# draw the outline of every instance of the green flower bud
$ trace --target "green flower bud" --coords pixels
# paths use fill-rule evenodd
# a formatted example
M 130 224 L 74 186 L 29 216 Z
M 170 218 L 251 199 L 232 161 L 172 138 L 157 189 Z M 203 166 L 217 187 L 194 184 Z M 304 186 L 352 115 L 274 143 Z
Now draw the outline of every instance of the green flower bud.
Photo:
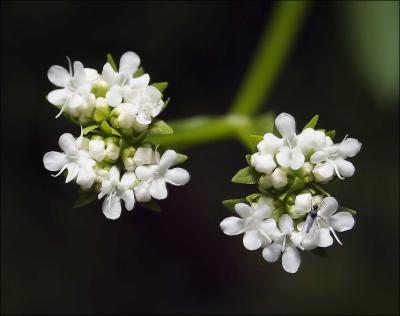
M 287 173 L 283 170 L 280 168 L 276 168 L 272 174 L 270 176 L 270 181 L 274 189 L 280 189 L 286 186 L 288 182 Z
M 103 121 L 108 119 L 111 111 L 110 107 L 107 105 L 106 100 L 102 97 L 98 97 L 95 102 L 94 119 L 97 123 L 101 123 Z
M 136 149 L 133 147 L 131 146 L 124 149 L 123 149 L 121 154 L 125 170 L 131 171 L 135 169 L 137 165 L 136 164 L 134 160 L 134 156 L 136 152 Z
M 104 98 L 106 95 L 108 88 L 109 88 L 107 83 L 105 80 L 101 79 L 99 79 L 94 85 L 91 92 L 98 98 L 100 97 Z
M 272 187 L 271 178 L 270 180 L 270 175 L 264 175 L 262 176 L 261 176 L 259 180 L 259 184 L 264 188 L 266 189 L 270 189 Z
M 105 151 L 105 159 L 103 159 L 107 162 L 112 162 L 116 161 L 119 157 L 120 151 L 120 147 L 115 144 L 111 142 L 111 143 L 108 144 Z

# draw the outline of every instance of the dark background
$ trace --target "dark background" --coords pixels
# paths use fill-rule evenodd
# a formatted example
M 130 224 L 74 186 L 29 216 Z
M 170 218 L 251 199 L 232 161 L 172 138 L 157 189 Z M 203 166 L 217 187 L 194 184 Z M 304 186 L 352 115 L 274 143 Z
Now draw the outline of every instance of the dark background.
M 243 196 L 256 189 L 230 183 L 230 177 L 245 164 L 245 150 L 235 139 L 184 150 L 191 157 L 185 165 L 193 177 L 187 186 L 170 188 L 168 199 L 161 202 L 164 212 L 158 213 L 137 207 L 131 213 L 124 211 L 120 219 L 112 222 L 103 217 L 100 201 L 77 210 L 71 207 L 78 194 L 74 184 L 65 185 L 62 178 L 54 178 L 43 168 L 42 157 L 48 151 L 57 149 L 58 136 L 65 132 L 79 133 L 79 129 L 62 119 L 53 120 L 57 111 L 45 101 L 45 95 L 53 88 L 46 78 L 47 69 L 54 64 L 66 65 L 66 55 L 100 71 L 107 52 L 113 53 L 117 60 L 124 51 L 133 50 L 141 56 L 143 65 L 154 81 L 169 81 L 168 93 L 173 99 L 163 119 L 183 118 L 199 114 L 223 114 L 228 110 L 264 26 L 271 14 L 274 2 L 241 2 L 2 2 L 1 77 L 1 278 L 1 309 L 3 314 L 163 314 L 167 313 L 214 314 L 395 314 L 399 312 L 398 299 L 399 180 L 398 158 L 398 88 L 379 89 L 385 72 L 389 77 L 398 76 L 398 13 L 396 23 L 387 29 L 386 16 L 354 22 L 358 10 L 339 2 L 315 2 L 306 19 L 298 40 L 264 109 L 294 114 L 300 125 L 304 124 L 316 113 L 321 114 L 320 126 L 327 129 L 337 129 L 339 140 L 347 133 L 363 142 L 363 149 L 353 161 L 357 169 L 355 176 L 334 186 L 332 190 L 340 202 L 359 211 L 355 229 L 340 235 L 344 246 L 335 245 L 327 249 L 328 257 L 321 258 L 312 253 L 302 253 L 303 263 L 295 276 L 284 272 L 280 263 L 270 264 L 262 260 L 261 251 L 250 252 L 243 248 L 241 237 L 228 237 L 220 231 L 219 222 L 230 214 L 220 205 L 223 199 Z M 368 76 L 359 63 L 365 56 L 376 72 Z M 367 40 L 366 48 L 351 38 L 358 30 Z M 362 11 L 373 2 L 359 3 L 355 6 Z M 393 50 L 381 45 L 384 40 Z

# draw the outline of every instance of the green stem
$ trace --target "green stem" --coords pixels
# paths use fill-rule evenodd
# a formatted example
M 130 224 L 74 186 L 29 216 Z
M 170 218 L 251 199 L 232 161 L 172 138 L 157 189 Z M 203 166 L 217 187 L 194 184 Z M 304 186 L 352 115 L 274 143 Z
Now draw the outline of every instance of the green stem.
M 310 3 L 309 1 L 278 1 L 270 22 L 266 26 L 264 30 L 254 56 L 245 75 L 242 83 L 231 108 L 231 113 L 243 115 L 252 115 L 258 113 L 263 103 L 269 96 L 281 70 L 289 54 L 291 48 L 301 27 L 302 22 Z

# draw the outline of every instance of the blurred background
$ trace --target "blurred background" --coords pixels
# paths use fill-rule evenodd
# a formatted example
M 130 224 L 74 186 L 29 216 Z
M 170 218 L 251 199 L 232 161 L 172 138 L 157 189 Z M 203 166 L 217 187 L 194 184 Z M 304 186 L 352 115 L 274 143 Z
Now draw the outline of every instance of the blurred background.
M 74 184 L 65 185 L 62 178 L 52 178 L 43 166 L 42 157 L 48 151 L 57 149 L 58 136 L 65 132 L 79 133 L 79 128 L 62 119 L 55 120 L 56 110 L 44 98 L 53 88 L 45 75 L 52 64 L 66 65 L 65 56 L 82 61 L 85 66 L 101 70 L 107 52 L 111 52 L 117 61 L 122 53 L 131 49 L 140 55 L 143 65 L 154 81 L 169 81 L 167 93 L 173 99 L 161 118 L 167 120 L 202 114 L 225 114 L 230 107 L 261 34 L 273 11 L 274 2 L 20 2 L 1 1 L 1 12 L 1 308 L 2 314 L 315 314 L 398 314 L 399 204 L 399 148 L 398 137 L 399 69 L 399 2 L 316 2 L 312 4 L 289 56 L 262 110 L 292 113 L 301 127 L 316 113 L 320 114 L 319 127 L 336 130 L 339 141 L 347 134 L 360 140 L 364 147 L 354 160 L 356 175 L 330 188 L 341 204 L 358 210 L 355 229 L 340 235 L 344 246 L 335 245 L 327 249 L 327 258 L 311 253 L 302 253 L 302 264 L 298 273 L 292 275 L 283 271 L 280 262 L 270 264 L 264 261 L 260 251 L 250 252 L 243 248 L 241 237 L 227 237 L 219 228 L 220 221 L 231 213 L 220 205 L 223 199 L 237 198 L 256 191 L 255 187 L 230 183 L 230 179 L 245 163 L 246 149 L 235 139 L 183 149 L 190 158 L 183 167 L 191 171 L 191 180 L 186 187 L 170 187 L 168 199 L 161 202 L 161 214 L 137 207 L 131 212 L 124 212 L 118 221 L 109 221 L 102 215 L 100 201 L 76 210 L 71 208 L 78 195 Z

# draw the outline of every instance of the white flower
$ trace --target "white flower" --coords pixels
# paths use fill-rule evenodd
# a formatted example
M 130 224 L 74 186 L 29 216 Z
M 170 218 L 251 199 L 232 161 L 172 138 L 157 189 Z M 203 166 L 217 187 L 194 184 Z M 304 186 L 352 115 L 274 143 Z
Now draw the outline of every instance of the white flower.
M 331 180 L 335 174 L 341 179 L 352 176 L 355 171 L 353 164 L 345 159 L 349 157 L 354 157 L 360 150 L 362 145 L 357 139 L 351 138 L 346 138 L 339 144 L 334 144 L 317 151 L 311 156 L 310 161 L 316 165 L 313 171 L 316 181 L 322 182 Z
M 95 161 L 91 159 L 88 152 L 83 149 L 79 149 L 78 144 L 74 137 L 68 133 L 62 134 L 59 139 L 59 145 L 63 152 L 58 152 L 52 151 L 45 154 L 43 158 L 43 162 L 46 169 L 50 171 L 59 171 L 56 176 L 60 175 L 66 168 L 68 172 L 65 182 L 68 183 L 77 177 L 77 182 L 82 188 L 87 189 L 91 187 L 95 178 L 95 174 L 92 167 L 95 165 Z
M 60 116 L 62 112 L 66 109 L 73 113 L 87 107 L 93 102 L 93 96 L 91 94 L 92 83 L 98 78 L 98 74 L 96 70 L 88 68 L 84 68 L 81 62 L 75 61 L 73 65 L 73 72 L 70 61 L 68 58 L 69 64 L 69 72 L 61 66 L 55 65 L 50 68 L 47 74 L 50 81 L 56 86 L 62 88 L 50 92 L 47 97 L 49 102 L 57 106 L 63 106 L 56 118 Z
M 290 240 L 290 236 L 291 236 L 294 230 L 293 221 L 291 217 L 287 214 L 283 214 L 279 219 L 278 223 L 279 229 L 278 233 L 275 233 L 272 244 L 264 248 L 262 254 L 264 259 L 269 262 L 274 262 L 278 260 L 282 252 L 282 265 L 285 271 L 292 273 L 297 272 L 301 262 L 300 254 L 295 244 Z M 269 219 L 266 221 L 274 221 L 273 219 Z
M 158 163 L 150 165 L 137 167 L 135 171 L 136 175 L 142 181 L 135 189 L 135 194 L 138 201 L 144 202 L 149 201 L 152 197 L 159 200 L 167 198 L 166 182 L 173 185 L 180 186 L 185 184 L 189 181 L 190 177 L 188 172 L 181 168 L 176 168 L 170 169 L 177 161 L 177 153 L 172 150 L 167 150 L 161 157 Z
M 150 79 L 148 73 L 136 78 L 133 78 L 134 73 L 136 72 L 140 63 L 140 58 L 135 52 L 127 52 L 121 55 L 118 72 L 115 71 L 109 63 L 106 63 L 103 68 L 102 75 L 103 78 L 110 88 L 106 95 L 106 99 L 108 104 L 113 107 L 119 107 L 123 102 L 123 100 L 132 89 L 146 87 L 148 84 Z
M 110 219 L 116 219 L 120 217 L 121 211 L 121 198 L 125 204 L 125 208 L 129 211 L 133 209 L 135 203 L 135 199 L 133 189 L 136 179 L 135 172 L 125 172 L 120 180 L 120 172 L 117 166 L 113 166 L 110 170 L 108 174 L 108 179 L 102 181 L 101 186 L 101 191 L 98 196 L 98 199 L 100 199 L 106 195 L 107 196 L 104 200 L 102 209 L 105 216 Z
M 305 194 L 300 194 L 296 196 L 295 200 L 295 204 L 290 207 L 289 212 L 290 216 L 295 219 L 301 217 L 310 212 L 311 208 L 314 204 L 320 204 L 323 198 L 319 195 L 313 196 L 309 193 L 303 193 Z
M 267 174 L 262 176 L 260 179 L 260 184 L 267 189 L 271 188 L 272 187 L 279 190 L 287 185 L 288 181 L 287 173 L 282 169 L 280 168 L 276 168 L 271 174 Z
M 270 218 L 272 214 L 273 206 L 272 199 L 268 198 L 260 198 L 258 202 L 254 203 L 250 206 L 244 203 L 239 203 L 234 206 L 236 212 L 241 218 L 233 216 L 225 219 L 219 224 L 223 232 L 228 235 L 236 235 L 244 233 L 243 240 L 244 247 L 249 250 L 255 250 L 263 246 L 264 247 L 271 244 L 273 236 L 276 235 L 277 230 L 275 220 L 269 221 L 265 221 L 265 219 Z
M 300 231 L 292 235 L 292 241 L 297 245 L 307 250 L 313 249 L 317 247 L 327 247 L 333 244 L 333 240 L 330 234 L 331 232 L 340 245 L 342 244 L 334 231 L 341 232 L 349 230 L 354 226 L 354 218 L 350 213 L 345 211 L 337 212 L 338 207 L 338 203 L 334 197 L 326 197 L 323 201 L 315 219 L 309 214 L 305 222 L 300 223 L 296 228 Z
M 262 142 L 258 143 L 257 148 L 259 152 L 256 153 L 251 156 L 251 165 L 259 172 L 269 174 L 276 168 L 276 164 L 274 160 L 274 156 L 276 152 L 283 145 L 283 141 L 271 133 L 266 133 L 264 136 Z

